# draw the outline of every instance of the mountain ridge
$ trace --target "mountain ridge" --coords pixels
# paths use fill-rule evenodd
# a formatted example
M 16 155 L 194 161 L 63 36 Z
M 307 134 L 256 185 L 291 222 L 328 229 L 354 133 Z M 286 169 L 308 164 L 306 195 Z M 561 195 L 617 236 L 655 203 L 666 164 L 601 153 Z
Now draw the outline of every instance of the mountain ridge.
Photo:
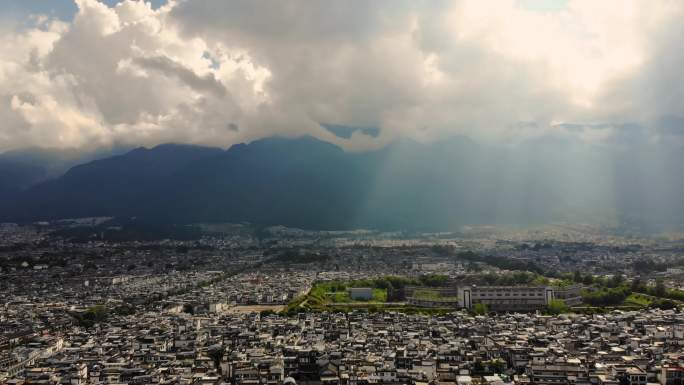
M 99 216 L 134 217 L 167 223 L 219 222 L 226 221 L 320 229 L 378 228 L 383 229 L 450 229 L 465 224 L 537 224 L 561 220 L 577 222 L 618 221 L 625 217 L 637 217 L 650 224 L 676 224 L 684 210 L 676 198 L 684 189 L 682 183 L 656 179 L 647 173 L 636 173 L 621 153 L 606 153 L 602 148 L 549 141 L 537 146 L 497 147 L 480 144 L 464 136 L 430 144 L 407 141 L 396 142 L 378 150 L 358 153 L 348 152 L 330 143 L 305 136 L 297 138 L 274 137 L 232 146 L 226 150 L 192 145 L 164 144 L 150 148 L 136 148 L 126 153 L 77 165 L 56 179 L 40 183 L 16 194 L 0 208 L 0 220 L 19 221 Z M 667 198 L 660 202 L 629 193 L 645 183 L 653 184 L 652 193 Z M 670 169 L 684 160 L 678 151 L 673 151 L 667 161 Z M 642 164 L 654 163 L 644 154 Z

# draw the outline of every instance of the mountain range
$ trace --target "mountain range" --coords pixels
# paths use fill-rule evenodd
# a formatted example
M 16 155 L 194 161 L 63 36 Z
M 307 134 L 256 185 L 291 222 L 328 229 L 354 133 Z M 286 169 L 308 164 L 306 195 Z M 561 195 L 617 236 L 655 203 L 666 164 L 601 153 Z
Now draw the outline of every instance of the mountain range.
M 313 229 L 348 229 L 355 228 L 447 230 L 466 224 L 537 224 L 558 221 L 610 224 L 630 220 L 650 226 L 679 226 L 684 210 L 680 197 L 684 190 L 684 184 L 677 176 L 684 157 L 681 149 L 650 148 L 614 150 L 578 142 L 548 138 L 507 146 L 484 145 L 461 136 L 428 145 L 402 139 L 378 150 L 365 152 L 346 152 L 335 145 L 306 136 L 298 138 L 268 138 L 224 149 L 178 144 L 165 144 L 150 148 L 137 148 L 121 154 L 83 162 L 54 177 L 42 167 L 0 157 L 0 178 L 1 188 L 0 221 L 28 221 L 97 216 L 132 217 L 159 223 L 246 222 L 263 225 L 281 225 Z
M 8 151 L 0 154 L 0 199 L 5 199 L 40 182 L 61 176 L 73 166 L 127 152 L 132 148 L 123 146 L 114 146 L 116 147 L 98 148 L 87 151 L 72 149 L 38 148 L 39 147 Z

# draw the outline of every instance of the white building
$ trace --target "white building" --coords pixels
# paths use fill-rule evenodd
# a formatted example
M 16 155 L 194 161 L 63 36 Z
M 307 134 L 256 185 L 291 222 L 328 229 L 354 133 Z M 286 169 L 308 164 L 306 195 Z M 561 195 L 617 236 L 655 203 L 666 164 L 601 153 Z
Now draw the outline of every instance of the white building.
M 474 305 L 479 303 L 487 306 L 489 310 L 498 311 L 523 311 L 539 309 L 546 307 L 550 301 L 554 299 L 554 289 L 549 286 L 472 286 L 458 286 L 458 296 L 459 306 L 464 308 L 471 309 Z

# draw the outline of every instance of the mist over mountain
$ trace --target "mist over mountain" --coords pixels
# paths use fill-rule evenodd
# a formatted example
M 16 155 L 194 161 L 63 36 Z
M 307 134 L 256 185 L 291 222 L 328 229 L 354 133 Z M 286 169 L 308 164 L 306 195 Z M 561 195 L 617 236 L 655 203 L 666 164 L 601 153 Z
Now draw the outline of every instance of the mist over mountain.
M 682 181 L 673 177 L 684 160 L 683 152 L 676 148 L 609 149 L 584 143 L 550 138 L 543 138 L 510 146 L 484 145 L 461 136 L 427 145 L 407 140 L 397 141 L 382 149 L 368 152 L 346 152 L 332 144 L 305 136 L 293 139 L 275 137 L 233 146 L 227 150 L 207 147 L 171 144 L 135 149 L 125 154 L 93 161 L 73 167 L 62 176 L 33 186 L 5 201 L 0 210 L 2 220 L 24 221 L 91 216 L 135 217 L 155 222 L 182 223 L 213 221 L 248 222 L 263 225 L 284 225 L 315 229 L 338 229 L 359 228 L 449 230 L 465 224 L 535 224 L 559 221 L 611 224 L 629 221 L 648 227 L 679 226 L 684 207 L 679 197 L 684 191 Z
M 94 160 L 105 158 L 128 152 L 132 148 L 125 146 L 114 146 L 103 148 L 97 148 L 89 150 L 77 149 L 65 149 L 33 147 L 8 151 L 0 154 L 0 198 L 9 199 L 10 195 L 16 194 L 40 182 L 61 176 L 72 167 L 81 164 Z
M 34 166 L 26 164 L 9 161 L 0 161 L 0 199 L 9 199 L 13 195 L 30 186 L 35 184 L 44 179 L 46 174 L 44 169 Z

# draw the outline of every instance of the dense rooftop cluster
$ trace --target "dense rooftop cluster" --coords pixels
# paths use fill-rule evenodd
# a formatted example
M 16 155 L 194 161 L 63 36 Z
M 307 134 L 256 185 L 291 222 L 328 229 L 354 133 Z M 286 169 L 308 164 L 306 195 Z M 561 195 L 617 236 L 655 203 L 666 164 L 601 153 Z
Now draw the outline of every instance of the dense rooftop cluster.
M 668 379 L 683 371 L 684 315 L 671 311 L 654 310 L 647 312 L 615 312 L 604 315 L 543 316 L 536 314 L 509 314 L 485 317 L 459 312 L 436 316 L 357 312 L 305 314 L 289 317 L 256 313 L 221 315 L 196 315 L 168 312 L 149 312 L 114 319 L 91 329 L 71 328 L 54 337 L 31 334 L 21 348 L 16 348 L 3 364 L 9 383 L 18 383 L 17 374 L 28 383 L 113 384 L 123 383 L 146 384 L 281 384 L 290 376 L 298 383 L 325 384 L 419 384 L 423 383 L 462 384 L 472 382 L 538 384 L 676 384 Z

